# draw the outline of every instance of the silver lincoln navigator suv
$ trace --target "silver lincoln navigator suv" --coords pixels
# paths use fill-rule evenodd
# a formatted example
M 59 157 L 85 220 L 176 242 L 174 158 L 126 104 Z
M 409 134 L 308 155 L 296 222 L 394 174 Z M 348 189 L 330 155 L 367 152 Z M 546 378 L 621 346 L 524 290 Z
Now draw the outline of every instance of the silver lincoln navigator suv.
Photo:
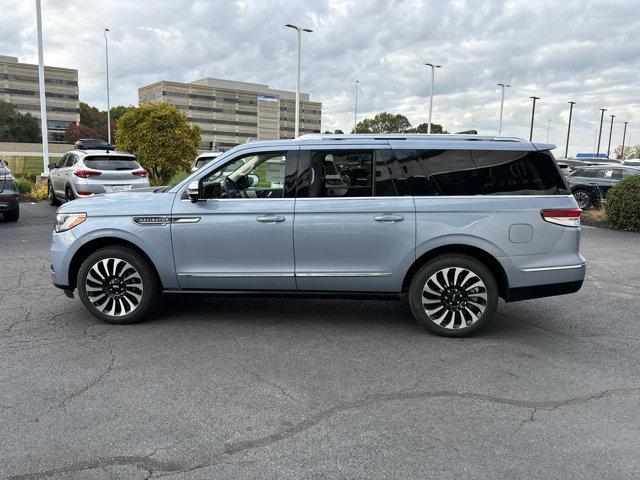
M 180 183 L 150 192 L 125 192 L 71 201 L 58 209 L 51 249 L 53 283 L 72 297 L 76 288 L 85 307 L 96 317 L 111 323 L 133 323 L 151 314 L 161 293 L 202 292 L 225 294 L 392 298 L 406 298 L 417 321 L 439 335 L 465 336 L 485 326 L 494 315 L 500 297 L 507 302 L 579 291 L 584 280 L 586 261 L 579 250 L 581 212 L 567 186 L 550 151 L 555 146 L 526 142 L 516 138 L 455 135 L 377 135 L 306 135 L 294 140 L 251 142 L 230 149 Z

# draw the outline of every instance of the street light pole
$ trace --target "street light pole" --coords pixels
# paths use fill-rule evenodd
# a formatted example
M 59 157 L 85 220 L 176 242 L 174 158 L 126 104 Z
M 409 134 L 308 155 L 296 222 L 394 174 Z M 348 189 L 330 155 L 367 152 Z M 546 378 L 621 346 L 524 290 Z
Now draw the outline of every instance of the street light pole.
M 565 151 L 565 158 L 568 158 L 568 154 L 569 142 L 571 126 L 572 114 L 573 106 L 577 103 L 573 101 L 569 101 L 570 107 L 569 117 L 568 122 L 567 137 Z
M 600 156 L 599 155 L 601 140 L 601 134 L 602 130 L 604 113 L 607 110 L 603 108 L 599 110 L 601 111 L 601 113 L 600 126 L 598 132 L 598 139 L 597 144 L 596 157 Z
M 297 70 L 296 85 L 295 108 L 295 138 L 299 137 L 300 109 L 300 83 L 301 61 L 301 40 L 302 32 L 307 32 L 311 33 L 313 31 L 310 29 L 301 27 L 291 24 L 287 24 L 286 27 L 292 28 L 296 30 L 297 34 Z
M 607 153 L 607 158 L 609 158 L 610 154 L 610 152 L 612 136 L 613 123 L 614 121 L 615 115 L 610 115 L 611 118 L 610 129 L 608 144 Z
M 48 166 L 49 162 L 48 141 L 48 133 L 46 109 L 45 80 L 44 70 L 43 49 L 42 21 L 41 16 L 41 0 L 36 0 L 37 28 L 39 72 L 39 88 L 41 127 L 42 146 L 43 156 L 43 174 L 48 176 L 49 172 Z
M 111 133 L 110 110 L 110 99 L 109 76 L 109 69 L 108 46 L 108 32 L 110 32 L 109 28 L 105 28 L 104 32 L 105 44 L 106 75 L 107 100 L 107 123 L 108 143 L 111 144 Z
M 532 109 L 531 121 L 530 132 L 530 136 L 529 141 L 532 141 L 534 122 L 535 113 L 536 101 L 541 98 L 540 97 L 532 96 L 528 98 L 530 98 L 533 100 Z
M 435 68 L 441 68 L 441 65 L 437 65 L 430 63 L 426 63 L 425 65 L 431 67 L 431 75 L 430 92 L 429 99 L 428 122 L 428 134 L 432 133 L 431 132 L 432 117 L 433 97 L 434 78 L 435 72 Z
M 624 124 L 623 138 L 622 142 L 621 157 L 623 161 L 625 157 L 624 149 L 625 147 L 626 134 L 627 126 L 629 122 L 625 121 Z
M 547 134 L 546 141 L 548 144 L 549 140 L 550 132 L 551 121 L 550 118 L 547 122 Z
M 503 110 L 505 94 L 505 88 L 507 88 L 511 86 L 508 84 L 498 83 L 497 85 L 501 87 L 501 99 L 499 117 L 499 130 L 498 134 L 500 135 L 502 133 L 503 115 Z
M 358 86 L 359 82 L 357 79 L 355 82 L 355 99 L 354 120 L 354 128 L 353 133 L 358 133 L 356 132 L 357 122 L 358 100 Z

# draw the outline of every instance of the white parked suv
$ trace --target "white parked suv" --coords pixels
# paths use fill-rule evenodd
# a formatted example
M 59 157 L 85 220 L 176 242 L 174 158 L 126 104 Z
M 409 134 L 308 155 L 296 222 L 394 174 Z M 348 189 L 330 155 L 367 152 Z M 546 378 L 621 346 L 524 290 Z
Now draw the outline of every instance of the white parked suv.
M 115 150 L 110 146 L 102 146 L 98 148 L 76 149 L 64 155 L 59 163 L 49 163 L 48 197 L 50 205 L 59 205 L 61 200 L 68 201 L 97 194 L 120 192 L 149 187 L 148 172 L 140 166 L 135 157 L 129 153 Z

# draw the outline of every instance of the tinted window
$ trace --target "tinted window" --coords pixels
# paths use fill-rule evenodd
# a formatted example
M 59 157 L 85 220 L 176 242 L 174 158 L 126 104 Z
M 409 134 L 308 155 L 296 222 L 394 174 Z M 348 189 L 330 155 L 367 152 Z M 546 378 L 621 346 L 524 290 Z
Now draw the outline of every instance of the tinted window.
M 625 177 L 629 176 L 636 175 L 640 174 L 640 172 L 639 170 L 631 169 L 625 168 L 627 169 L 623 169 L 623 176 Z
M 575 175 L 578 176 L 588 178 L 602 178 L 604 174 L 604 170 L 600 169 L 593 168 L 589 168 L 587 169 L 583 169 L 580 173 Z
M 310 152 L 310 176 L 309 197 L 347 197 L 372 196 L 373 151 L 326 150 Z
M 420 196 L 447 195 L 455 196 L 464 195 L 475 195 L 480 193 L 480 186 L 476 169 L 471 157 L 470 151 L 466 150 L 394 150 L 413 195 Z
M 408 193 L 406 183 L 400 174 L 398 164 L 391 150 L 379 150 L 375 152 L 375 173 L 374 196 L 390 196 L 405 195 Z M 403 186 L 398 184 L 403 182 Z
M 120 157 L 112 155 L 107 156 L 98 156 L 86 157 L 84 160 L 84 164 L 89 168 L 100 170 L 133 170 L 141 168 L 135 158 L 129 157 Z
M 551 195 L 565 190 L 565 185 L 552 156 L 547 152 L 528 152 L 518 151 L 488 150 L 486 151 L 472 151 L 472 157 L 477 168 L 481 192 L 486 195 L 529 195 L 534 194 Z
M 217 157 L 204 157 L 206 158 L 201 158 L 195 161 L 195 167 L 199 169 L 200 168 L 204 166 L 216 158 Z

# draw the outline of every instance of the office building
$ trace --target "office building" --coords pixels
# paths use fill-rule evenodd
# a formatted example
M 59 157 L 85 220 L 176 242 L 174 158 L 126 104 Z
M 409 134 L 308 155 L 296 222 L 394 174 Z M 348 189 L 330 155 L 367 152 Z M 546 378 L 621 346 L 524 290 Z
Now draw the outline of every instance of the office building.
M 188 83 L 161 81 L 138 89 L 139 104 L 150 102 L 166 102 L 174 105 L 184 113 L 191 124 L 198 125 L 202 131 L 202 139 L 201 148 L 207 149 L 212 146 L 223 150 L 245 142 L 249 137 L 259 139 L 278 139 L 295 138 L 295 92 L 271 89 L 267 85 L 208 78 Z M 300 93 L 300 134 L 311 133 L 320 133 L 321 123 L 321 103 L 309 101 L 309 94 Z
M 63 142 L 64 131 L 69 123 L 80 123 L 79 104 L 78 71 L 73 69 L 45 66 L 45 89 L 49 140 L 53 142 Z M 17 57 L 0 56 L 0 100 L 13 104 L 18 112 L 31 115 L 40 118 L 38 65 L 20 63 Z

